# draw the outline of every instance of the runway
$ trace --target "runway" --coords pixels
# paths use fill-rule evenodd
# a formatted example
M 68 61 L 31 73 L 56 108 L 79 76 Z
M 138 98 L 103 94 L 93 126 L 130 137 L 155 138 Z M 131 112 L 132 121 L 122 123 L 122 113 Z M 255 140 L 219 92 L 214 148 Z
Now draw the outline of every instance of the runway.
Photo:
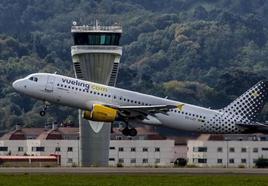
M 142 168 L 138 167 L 130 168 L 122 168 L 100 167 L 87 167 L 83 168 L 79 167 L 56 167 L 54 168 L 0 168 L 0 174 L 26 174 L 24 173 L 33 174 L 251 174 L 264 175 L 268 175 L 268 169 L 244 168 Z

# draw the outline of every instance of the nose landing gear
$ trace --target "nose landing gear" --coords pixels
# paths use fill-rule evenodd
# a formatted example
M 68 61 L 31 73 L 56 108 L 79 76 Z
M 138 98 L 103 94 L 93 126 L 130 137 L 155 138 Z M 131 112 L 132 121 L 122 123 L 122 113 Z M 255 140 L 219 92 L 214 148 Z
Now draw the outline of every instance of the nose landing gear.
M 45 110 L 41 110 L 43 111 L 40 111 L 40 116 L 45 116 L 46 113 Z
M 43 108 L 44 109 L 40 111 L 40 116 L 43 116 L 41 117 L 45 116 L 47 108 L 48 108 L 48 105 L 46 103 Z

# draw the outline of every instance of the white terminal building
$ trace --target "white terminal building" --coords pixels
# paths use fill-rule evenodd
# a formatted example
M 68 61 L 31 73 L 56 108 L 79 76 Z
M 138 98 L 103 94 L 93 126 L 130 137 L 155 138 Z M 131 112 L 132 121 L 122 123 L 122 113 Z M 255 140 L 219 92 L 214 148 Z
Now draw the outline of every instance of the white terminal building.
M 60 156 L 60 166 L 78 166 L 80 161 L 79 157 L 79 129 L 74 127 L 58 127 L 54 124 L 52 128 L 23 128 L 17 127 L 15 130 L 5 134 L 0 138 L 0 156 L 10 156 L 14 157 L 19 156 L 43 156 L 56 155 Z M 109 166 L 116 166 L 121 163 L 124 166 L 147 166 L 151 165 L 168 166 L 172 165 L 174 158 L 174 140 L 168 140 L 160 136 L 156 133 L 144 128 L 138 128 L 139 135 L 134 138 L 124 137 L 117 128 L 111 136 L 109 151 Z
M 187 159 L 189 165 L 193 165 L 201 167 L 254 167 L 255 161 L 259 158 L 268 158 L 268 136 L 262 135 L 234 135 L 230 136 L 214 135 L 201 135 L 195 140 L 183 137 L 173 138 L 166 139 L 155 132 L 145 128 L 137 128 L 138 132 L 137 136 L 132 138 L 123 136 L 117 127 L 111 135 L 109 150 L 109 166 L 118 166 L 119 164 L 123 166 L 173 166 L 176 159 L 180 158 Z M 1 157 L 8 157 L 27 156 L 42 157 L 52 155 L 60 156 L 59 165 L 64 166 L 79 166 L 80 158 L 79 128 L 67 126 L 58 127 L 55 124 L 51 127 L 41 128 L 21 128 L 17 126 L 16 130 L 4 134 L 0 139 L 0 165 L 1 163 Z
M 187 147 L 188 149 L 187 154 L 188 164 L 194 165 L 202 167 L 246 167 L 250 168 L 255 166 L 255 162 L 256 162 L 258 158 L 268 158 L 268 137 L 263 135 L 236 135 L 232 136 L 206 135 L 201 135 L 198 139 L 194 140 L 189 140 L 187 143 Z

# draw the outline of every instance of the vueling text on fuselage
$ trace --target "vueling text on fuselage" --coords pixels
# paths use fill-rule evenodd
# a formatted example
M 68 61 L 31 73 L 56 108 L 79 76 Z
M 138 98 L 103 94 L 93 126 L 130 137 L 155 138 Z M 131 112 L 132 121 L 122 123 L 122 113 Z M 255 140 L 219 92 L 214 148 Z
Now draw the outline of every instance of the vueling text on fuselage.
M 91 88 L 90 87 L 90 85 L 83 82 L 81 82 L 77 80 L 73 80 L 62 78 L 62 82 L 65 83 L 75 85 L 86 88 L 87 89 Z

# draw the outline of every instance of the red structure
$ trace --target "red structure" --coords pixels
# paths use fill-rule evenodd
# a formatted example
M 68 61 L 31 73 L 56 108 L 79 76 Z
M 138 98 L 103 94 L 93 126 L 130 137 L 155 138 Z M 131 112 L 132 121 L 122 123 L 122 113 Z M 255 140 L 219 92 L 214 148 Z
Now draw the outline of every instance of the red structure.
M 60 164 L 60 155 L 52 155 L 48 156 L 0 156 L 0 166 L 9 167 L 7 166 L 16 167 L 52 167 L 59 166 Z

